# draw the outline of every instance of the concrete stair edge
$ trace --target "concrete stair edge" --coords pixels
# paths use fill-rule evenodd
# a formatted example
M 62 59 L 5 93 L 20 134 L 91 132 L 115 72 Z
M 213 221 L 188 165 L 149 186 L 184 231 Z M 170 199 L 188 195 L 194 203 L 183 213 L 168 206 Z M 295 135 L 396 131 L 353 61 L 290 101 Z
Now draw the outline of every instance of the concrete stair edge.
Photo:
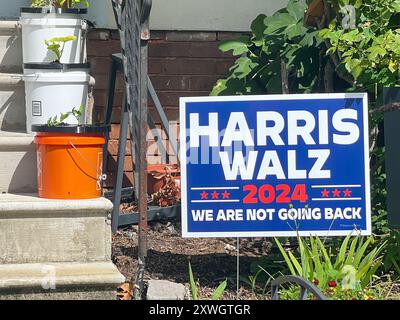
M 20 289 L 29 289 L 33 290 L 42 289 L 44 281 L 53 281 L 56 288 L 75 287 L 82 287 L 89 286 L 96 287 L 101 286 L 106 287 L 115 286 L 115 290 L 118 285 L 124 282 L 125 278 L 111 261 L 97 262 L 79 263 L 75 262 L 26 264 L 6 264 L 0 265 L 0 291 Z
M 0 152 L 10 151 L 17 150 L 28 150 L 31 148 L 34 141 L 34 135 L 32 134 L 28 134 L 16 132 L 4 131 L 0 131 Z
M 0 72 L 0 88 L 2 89 L 6 86 L 22 86 L 24 85 L 23 78 L 23 74 L 21 73 L 16 73 L 14 72 L 10 73 L 4 72 Z
M 85 212 L 86 214 L 91 213 L 97 215 L 106 213 L 112 211 L 113 205 L 111 201 L 105 198 L 104 198 L 73 200 L 60 200 L 39 198 L 36 194 L 15 194 L 7 193 L 5 194 L 0 194 L 0 217 L 9 213 L 15 214 L 17 212 L 27 214 L 34 216 L 41 215 L 39 214 L 44 212 L 63 213 L 70 213 L 74 211 Z
M 0 32 L 3 31 L 14 31 L 15 29 L 19 29 L 19 20 L 1 20 L 0 23 Z

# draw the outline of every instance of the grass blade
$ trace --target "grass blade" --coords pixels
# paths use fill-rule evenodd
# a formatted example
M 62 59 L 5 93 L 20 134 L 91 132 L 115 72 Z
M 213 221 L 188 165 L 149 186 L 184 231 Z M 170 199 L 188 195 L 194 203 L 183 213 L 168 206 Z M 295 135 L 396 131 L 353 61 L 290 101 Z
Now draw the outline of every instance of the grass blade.
M 320 241 L 319 237 L 316 237 L 316 240 L 319 247 L 321 251 L 325 261 L 326 266 L 327 264 L 328 269 L 331 269 L 332 267 L 332 265 L 330 257 L 327 252 L 325 247 L 321 240 Z
M 353 263 L 354 259 L 354 255 L 356 246 L 358 242 L 359 238 L 357 235 L 352 241 L 350 245 L 350 247 L 349 251 L 347 255 L 347 257 L 344 264 L 347 265 L 347 264 L 351 265 Z
M 351 232 L 343 241 L 341 246 L 335 263 L 334 266 L 335 269 L 340 269 L 340 265 L 344 262 L 345 258 L 346 251 L 347 249 L 348 243 L 352 234 Z
M 370 238 L 367 239 L 367 240 L 361 247 L 357 252 L 353 262 L 353 266 L 357 269 L 359 266 L 361 259 L 363 256 L 370 243 L 372 239 Z
M 366 275 L 359 280 L 361 280 L 360 283 L 362 289 L 363 289 L 369 284 L 371 279 L 376 272 L 379 267 L 381 264 L 381 260 L 378 260 L 370 269 Z
M 212 300 L 220 300 L 221 297 L 225 290 L 227 286 L 227 280 L 225 280 L 219 285 L 215 291 L 212 296 Z
M 302 267 L 295 257 L 292 252 L 289 251 L 288 253 L 291 260 L 293 264 L 296 269 L 298 274 L 301 275 L 303 274 L 303 270 Z
M 194 300 L 198 300 L 197 286 L 196 285 L 193 274 L 191 264 L 189 261 L 189 278 L 191 290 L 192 298 Z
M 297 275 L 292 263 L 288 255 L 277 238 L 274 238 L 275 241 L 282 255 L 283 256 L 286 263 L 292 275 Z

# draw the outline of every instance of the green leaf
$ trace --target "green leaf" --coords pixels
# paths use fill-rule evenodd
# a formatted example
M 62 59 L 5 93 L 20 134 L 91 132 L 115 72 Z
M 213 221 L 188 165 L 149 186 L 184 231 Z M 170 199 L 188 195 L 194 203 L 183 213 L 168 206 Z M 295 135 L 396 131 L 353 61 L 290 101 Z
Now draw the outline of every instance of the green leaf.
M 305 10 L 307 9 L 307 5 L 305 1 L 301 0 L 290 0 L 286 8 L 289 14 L 294 17 L 297 21 L 301 20 L 304 18 Z
M 348 72 L 352 74 L 355 79 L 357 79 L 360 75 L 362 73 L 363 69 L 361 66 L 361 61 L 358 59 L 348 59 L 348 60 L 345 65 L 346 68 Z
M 249 51 L 248 47 L 250 44 L 250 40 L 248 36 L 243 36 L 238 39 L 234 40 L 228 40 L 224 41 L 219 45 L 219 49 L 224 52 L 228 51 L 233 50 L 233 55 L 236 56 L 241 55 Z
M 191 264 L 189 261 L 189 278 L 191 290 L 192 298 L 194 300 L 198 300 L 197 286 L 196 285 L 193 274 Z
M 256 17 L 256 19 L 252 22 L 251 27 L 251 29 L 254 35 L 253 42 L 256 46 L 262 46 L 264 42 L 264 31 L 266 27 L 264 23 L 266 16 L 265 14 L 261 14 Z
M 354 254 L 356 246 L 358 242 L 358 236 L 355 236 L 350 245 L 350 247 L 349 251 L 347 255 L 347 257 L 344 264 L 352 264 L 354 258 Z
M 348 243 L 352 234 L 348 234 L 350 235 L 346 236 L 342 243 L 335 263 L 334 266 L 335 269 L 341 269 L 341 265 L 344 261 Z
M 289 251 L 288 253 L 293 265 L 294 265 L 295 269 L 296 268 L 298 275 L 303 276 L 303 270 L 301 266 L 295 257 L 292 252 Z
M 378 248 L 374 248 L 370 253 L 365 256 L 362 260 L 359 265 L 359 269 L 362 269 L 367 265 L 373 262 L 376 257 L 378 253 Z
M 258 64 L 253 62 L 250 58 L 246 57 L 240 57 L 236 62 L 235 66 L 233 67 L 232 68 L 232 72 L 234 76 L 240 79 L 244 78 L 249 75 Z
M 45 40 L 45 44 L 46 44 L 48 50 L 53 52 L 56 56 L 56 61 L 60 61 L 62 56 L 65 44 L 66 43 L 72 41 L 74 41 L 78 38 L 74 35 L 69 35 L 71 36 L 60 37 L 56 37 L 49 40 Z
M 397 68 L 397 64 L 393 61 L 391 59 L 388 66 L 389 69 L 392 73 L 396 72 Z
M 371 261 L 370 261 L 366 264 L 357 272 L 356 276 L 356 280 L 360 280 L 365 274 L 367 274 L 368 271 L 374 262 L 372 259 Z
M 227 286 L 227 280 L 225 280 L 219 285 L 215 291 L 212 296 L 212 300 L 220 300 L 221 297 L 225 290 Z
M 319 274 L 322 272 L 322 264 L 320 258 L 319 252 L 318 251 L 317 246 L 313 237 L 310 237 L 311 250 L 312 256 L 312 260 L 314 261 L 316 273 Z
M 302 47 L 307 46 L 312 47 L 314 44 L 314 42 L 317 47 L 323 42 L 323 39 L 320 38 L 319 35 L 318 31 L 315 31 L 311 32 L 306 32 L 303 38 L 299 43 Z
M 316 236 L 316 241 L 321 251 L 324 258 L 325 264 L 326 264 L 328 268 L 332 268 L 332 265 L 330 257 L 328 254 L 324 245 L 318 236 L 317 238 Z
M 305 34 L 307 30 L 308 29 L 304 27 L 302 23 L 297 23 L 299 24 L 293 24 L 287 27 L 285 31 L 285 34 L 289 40 L 291 40 L 297 37 L 301 36 Z
M 369 284 L 373 276 L 376 272 L 380 266 L 382 261 L 380 260 L 375 263 L 364 277 L 362 278 L 360 283 L 363 290 L 368 284 Z
M 225 80 L 218 80 L 216 84 L 214 86 L 210 94 L 212 96 L 217 96 L 221 94 L 221 93 L 227 89 L 227 84 L 226 86 L 227 80 L 223 79 Z
M 362 4 L 362 0 L 356 0 L 353 5 L 356 9 L 360 8 Z
M 68 113 L 62 114 L 61 112 L 60 117 L 60 121 L 59 119 L 60 123 L 64 123 L 62 122 L 68 118 L 70 114 Z
M 297 275 L 290 258 L 288 256 L 281 244 L 277 238 L 274 238 L 275 241 L 286 263 L 292 275 Z
M 368 238 L 366 242 L 363 244 L 362 244 L 361 248 L 357 250 L 355 257 L 353 261 L 353 266 L 357 269 L 364 254 L 371 241 L 372 238 Z
M 337 47 L 333 46 L 331 46 L 326 52 L 327 55 L 333 54 L 337 51 Z
M 297 19 L 289 14 L 290 13 L 280 13 L 270 17 L 266 17 L 264 21 L 264 22 L 267 27 L 264 31 L 264 34 L 269 35 L 269 34 L 273 34 L 279 32 L 283 29 L 289 28 L 290 26 L 297 25 Z
M 302 238 L 298 235 L 297 237 L 299 245 L 300 256 L 301 262 L 301 272 L 299 275 L 304 278 L 307 279 L 309 278 L 310 268 L 313 268 L 312 263 L 310 266 L 310 262 L 309 259 L 311 255 L 305 242 L 303 242 Z
M 380 46 L 371 46 L 367 51 L 369 52 L 368 59 L 373 60 L 378 58 L 379 57 L 383 57 L 387 53 L 386 49 Z

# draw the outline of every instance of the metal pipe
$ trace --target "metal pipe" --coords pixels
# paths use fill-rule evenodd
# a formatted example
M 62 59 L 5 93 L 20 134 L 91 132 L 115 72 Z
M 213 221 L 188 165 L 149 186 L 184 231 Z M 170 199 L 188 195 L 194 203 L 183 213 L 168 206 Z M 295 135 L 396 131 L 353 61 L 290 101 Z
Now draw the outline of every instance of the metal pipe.
M 147 91 L 148 85 L 147 81 L 148 77 L 148 42 L 150 38 L 149 19 L 151 4 L 151 0 L 143 0 L 141 10 L 141 23 L 140 46 L 140 82 L 139 105 L 139 118 L 138 147 L 139 153 L 138 157 L 139 163 L 137 163 L 139 170 L 138 176 L 139 188 L 139 195 L 138 209 L 140 216 L 138 228 L 138 268 L 136 282 L 135 299 L 139 300 L 142 299 L 144 288 L 144 274 L 146 265 L 147 251 L 147 237 L 148 233 L 147 208 L 147 144 L 148 102 L 148 96 Z

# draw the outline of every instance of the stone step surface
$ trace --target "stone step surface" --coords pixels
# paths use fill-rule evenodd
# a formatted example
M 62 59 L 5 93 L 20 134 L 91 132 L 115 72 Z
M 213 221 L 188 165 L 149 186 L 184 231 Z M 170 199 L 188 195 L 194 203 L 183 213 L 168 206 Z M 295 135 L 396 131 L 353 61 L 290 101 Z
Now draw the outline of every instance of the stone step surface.
M 0 131 L 0 193 L 32 193 L 37 192 L 37 172 L 36 149 L 34 142 L 34 135 L 22 133 Z
M 111 260 L 111 230 L 110 223 L 112 204 L 109 200 L 103 198 L 84 200 L 55 200 L 38 198 L 35 194 L 0 194 L 0 264 L 48 263 L 53 262 L 84 262 L 107 261 Z
M 125 279 L 111 262 L 111 260 L 106 262 L 74 263 L 56 263 L 36 264 L 32 263 L 26 264 L 6 264 L 0 265 L 0 300 L 13 299 L 75 299 L 106 299 L 115 300 L 116 296 L 115 292 L 119 284 L 123 283 Z

